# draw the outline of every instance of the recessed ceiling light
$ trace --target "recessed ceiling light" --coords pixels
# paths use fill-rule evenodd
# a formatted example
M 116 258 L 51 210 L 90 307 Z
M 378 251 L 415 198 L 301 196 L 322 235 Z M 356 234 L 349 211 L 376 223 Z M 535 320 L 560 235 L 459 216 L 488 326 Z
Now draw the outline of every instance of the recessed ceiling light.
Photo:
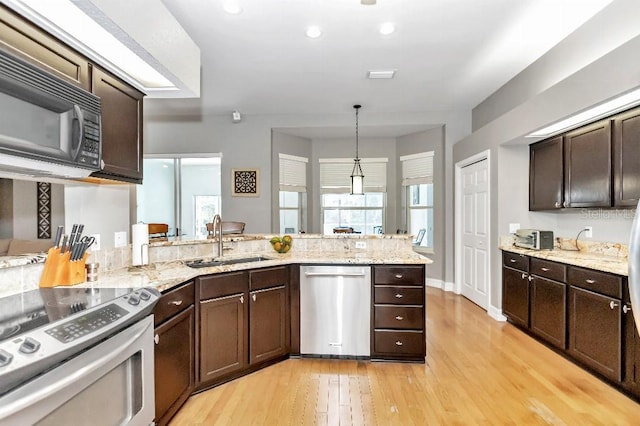
M 395 32 L 395 24 L 394 24 L 390 22 L 384 22 L 380 27 L 379 31 L 381 35 L 389 35 Z
M 307 38 L 308 37 L 314 39 L 319 37 L 322 35 L 322 31 L 320 27 L 313 25 L 315 26 L 309 26 L 306 31 Z
M 390 79 L 394 78 L 395 72 L 395 70 L 387 70 L 385 71 L 368 71 L 368 75 L 367 75 L 369 79 Z
M 236 15 L 240 14 L 243 10 L 239 3 L 235 1 L 228 1 L 223 4 L 223 10 L 229 14 Z

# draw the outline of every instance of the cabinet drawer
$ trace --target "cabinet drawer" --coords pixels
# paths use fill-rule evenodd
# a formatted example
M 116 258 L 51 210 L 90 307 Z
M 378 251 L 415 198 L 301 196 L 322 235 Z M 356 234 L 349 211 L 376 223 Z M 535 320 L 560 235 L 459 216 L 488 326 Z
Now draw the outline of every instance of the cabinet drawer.
M 426 342 L 423 331 L 405 331 L 383 330 L 376 330 L 374 333 L 374 353 L 378 353 L 402 355 L 415 355 L 424 356 Z
M 503 265 L 526 272 L 530 271 L 529 270 L 529 259 L 527 256 L 520 254 L 503 251 Z
M 420 287 L 385 286 L 375 286 L 374 291 L 374 303 L 379 304 L 415 305 L 424 305 L 424 289 Z
M 566 282 L 566 266 L 555 262 L 551 261 L 544 260 L 532 257 L 530 261 L 530 266 L 529 273 L 539 276 L 562 282 Z
M 160 299 L 154 308 L 153 312 L 154 316 L 154 325 L 157 325 L 163 322 L 169 318 L 186 309 L 194 303 L 194 282 L 192 281 L 178 288 L 173 289 L 162 295 Z
M 373 266 L 375 284 L 397 284 L 413 286 L 424 286 L 424 267 L 421 265 L 400 265 L 396 266 Z
M 219 297 L 246 292 L 248 289 L 249 277 L 249 273 L 245 271 L 241 272 L 231 273 L 226 274 L 203 277 L 197 279 L 199 286 L 199 300 L 204 300 Z
M 422 307 L 406 306 L 384 306 L 376 305 L 374 308 L 374 328 L 380 328 L 403 329 L 424 329 L 424 310 Z
M 250 272 L 250 290 L 256 290 L 285 285 L 289 280 L 289 268 L 285 266 L 283 267 L 279 267 L 263 269 Z
M 572 285 L 586 289 L 615 298 L 620 299 L 622 298 L 622 277 L 620 276 L 578 267 L 569 266 L 568 271 L 568 283 Z

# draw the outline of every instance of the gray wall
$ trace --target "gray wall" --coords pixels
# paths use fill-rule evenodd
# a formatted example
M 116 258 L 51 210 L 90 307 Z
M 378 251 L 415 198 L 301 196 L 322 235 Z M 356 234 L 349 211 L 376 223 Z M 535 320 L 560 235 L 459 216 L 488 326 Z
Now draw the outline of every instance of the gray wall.
M 559 68 L 556 74 L 568 76 L 536 94 L 523 93 L 517 88 L 526 86 L 545 88 L 547 75 L 527 71 L 519 76 L 517 83 L 507 85 L 488 100 L 496 109 L 475 122 L 490 121 L 478 128 L 470 135 L 453 146 L 453 163 L 485 150 L 490 150 L 492 187 L 490 224 L 492 241 L 497 242 L 500 235 L 508 234 L 508 223 L 520 223 L 523 227 L 532 226 L 554 230 L 557 235 L 571 237 L 584 225 L 594 225 L 594 239 L 627 243 L 631 221 L 624 214 L 607 218 L 605 213 L 596 213 L 597 218 L 582 219 L 583 211 L 567 213 L 534 213 L 528 211 L 528 150 L 525 145 L 536 140 L 526 140 L 523 135 L 615 96 L 640 86 L 640 54 L 640 36 L 634 38 L 583 67 L 579 60 L 580 69 L 575 71 L 574 58 L 582 58 L 582 52 L 588 58 L 593 58 L 592 46 L 588 44 L 571 44 L 573 51 L 566 55 L 559 55 L 555 48 L 530 68 L 535 70 L 539 66 Z M 624 27 L 631 33 L 640 31 L 635 19 L 628 17 L 640 15 L 640 2 L 631 2 L 627 0 L 617 0 L 603 13 L 608 19 L 597 19 L 597 26 L 591 24 L 579 29 L 573 37 L 577 40 L 615 37 L 624 30 L 619 27 Z M 490 306 L 499 310 L 501 306 L 501 268 L 499 251 L 494 244 L 491 267 L 492 281 Z M 564 43 L 557 48 L 563 53 L 567 47 Z
M 18 239 L 37 240 L 37 182 L 33 181 L 12 180 L 13 190 L 12 237 Z M 52 239 L 55 235 L 55 229 L 60 225 L 64 225 L 64 217 L 65 213 L 64 202 L 64 186 L 57 184 L 51 184 L 51 221 L 52 231 L 51 233 Z

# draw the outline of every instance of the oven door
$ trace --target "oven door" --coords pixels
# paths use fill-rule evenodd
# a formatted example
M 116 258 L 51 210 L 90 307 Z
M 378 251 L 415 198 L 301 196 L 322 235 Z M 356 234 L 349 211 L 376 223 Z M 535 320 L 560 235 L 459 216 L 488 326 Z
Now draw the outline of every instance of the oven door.
M 0 424 L 64 425 L 69 424 L 114 425 L 150 425 L 154 420 L 154 372 L 153 317 L 149 316 L 88 350 L 0 397 Z

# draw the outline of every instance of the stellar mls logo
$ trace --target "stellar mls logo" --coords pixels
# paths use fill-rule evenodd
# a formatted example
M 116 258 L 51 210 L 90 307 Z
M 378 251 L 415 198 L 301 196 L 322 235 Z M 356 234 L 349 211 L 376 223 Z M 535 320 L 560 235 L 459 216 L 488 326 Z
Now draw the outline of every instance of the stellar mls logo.
M 581 209 L 580 214 L 580 219 L 597 220 L 605 220 L 616 219 L 633 220 L 635 216 L 636 209 L 615 209 L 611 210 L 605 209 L 588 209 L 584 208 L 586 209 Z

